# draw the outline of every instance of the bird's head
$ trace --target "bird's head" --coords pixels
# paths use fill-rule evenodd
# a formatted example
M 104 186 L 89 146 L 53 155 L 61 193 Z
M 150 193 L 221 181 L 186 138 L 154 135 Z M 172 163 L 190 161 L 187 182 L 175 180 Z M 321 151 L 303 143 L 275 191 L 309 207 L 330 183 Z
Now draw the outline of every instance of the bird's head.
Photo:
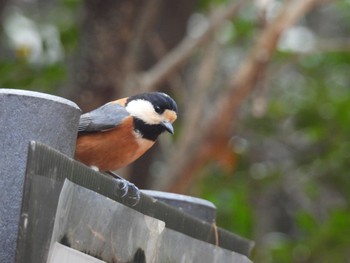
M 125 107 L 128 112 L 135 118 L 135 129 L 141 132 L 143 136 L 148 139 L 155 140 L 161 132 L 167 131 L 172 134 L 174 133 L 174 129 L 172 123 L 176 120 L 177 116 L 177 104 L 171 97 L 164 93 L 158 92 L 150 92 L 132 96 L 127 99 Z

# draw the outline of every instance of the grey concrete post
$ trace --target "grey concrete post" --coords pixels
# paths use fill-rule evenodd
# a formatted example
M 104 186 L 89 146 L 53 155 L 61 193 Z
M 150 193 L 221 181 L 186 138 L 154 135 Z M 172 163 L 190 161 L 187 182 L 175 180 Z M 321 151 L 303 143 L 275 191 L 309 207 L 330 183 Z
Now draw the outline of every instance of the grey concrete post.
M 158 200 L 162 201 L 171 206 L 173 206 L 190 215 L 197 218 L 205 221 L 211 224 L 215 222 L 216 218 L 216 206 L 210 201 L 199 198 L 179 194 L 149 190 L 140 190 L 145 194 L 149 195 Z
M 80 114 L 80 109 L 75 103 L 59 97 L 40 93 L 20 90 L 0 89 L 0 263 L 11 263 L 15 261 L 16 246 L 23 188 L 28 146 L 30 140 L 38 141 L 48 145 L 69 156 L 72 157 L 74 153 L 78 122 Z

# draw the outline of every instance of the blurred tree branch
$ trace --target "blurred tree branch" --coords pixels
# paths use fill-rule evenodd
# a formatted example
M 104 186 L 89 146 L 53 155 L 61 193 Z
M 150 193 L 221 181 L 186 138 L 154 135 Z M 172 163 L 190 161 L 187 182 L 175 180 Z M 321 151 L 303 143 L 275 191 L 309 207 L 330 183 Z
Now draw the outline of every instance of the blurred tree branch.
M 219 97 L 215 103 L 215 113 L 207 123 L 206 127 L 196 134 L 196 138 L 191 138 L 196 142 L 191 144 L 182 151 L 177 151 L 164 170 L 164 175 L 172 180 L 165 188 L 169 191 L 176 192 L 184 192 L 193 181 L 197 171 L 204 164 L 210 160 L 226 158 L 226 156 L 231 154 L 229 149 L 230 131 L 231 126 L 237 115 L 240 106 L 250 94 L 253 89 L 256 85 L 260 75 L 264 72 L 276 48 L 279 39 L 284 30 L 285 30 L 298 21 L 298 19 L 304 15 L 318 4 L 324 2 L 319 0 L 301 0 L 297 1 L 287 1 L 278 16 L 272 21 L 266 27 L 261 33 L 250 53 L 239 69 L 237 73 L 232 75 L 228 81 L 227 88 Z M 182 138 L 186 137 L 185 133 Z M 195 149 L 192 145 L 196 145 Z
M 151 34 L 147 39 L 149 45 L 151 50 L 157 58 L 159 60 L 160 60 L 166 55 L 168 51 L 165 46 L 164 43 L 158 34 L 154 33 L 155 34 Z M 184 91 L 185 89 L 183 81 L 181 78 L 180 74 L 173 74 L 172 78 L 168 78 L 167 81 L 170 85 L 168 86 L 177 87 L 179 92 Z
M 216 31 L 222 27 L 226 20 L 235 16 L 246 1 L 242 0 L 237 1 L 233 1 L 230 5 L 225 8 L 221 8 L 214 12 L 207 28 L 199 37 L 195 38 L 191 36 L 186 37 L 171 51 L 149 70 L 131 78 L 129 78 L 128 87 L 138 87 L 138 91 L 149 91 L 154 90 L 170 76 L 176 72 L 193 54 L 194 51 L 208 41 Z
M 135 33 L 133 39 L 132 39 L 127 52 L 125 60 L 125 75 L 126 75 L 125 79 L 133 78 L 135 73 L 139 70 L 139 63 L 140 63 L 139 59 L 141 55 L 143 48 L 143 44 L 146 40 L 147 35 L 153 28 L 157 17 L 161 7 L 162 1 L 158 0 L 151 0 L 143 3 L 143 9 L 144 11 L 137 20 L 136 24 Z M 132 89 L 135 87 L 129 87 Z

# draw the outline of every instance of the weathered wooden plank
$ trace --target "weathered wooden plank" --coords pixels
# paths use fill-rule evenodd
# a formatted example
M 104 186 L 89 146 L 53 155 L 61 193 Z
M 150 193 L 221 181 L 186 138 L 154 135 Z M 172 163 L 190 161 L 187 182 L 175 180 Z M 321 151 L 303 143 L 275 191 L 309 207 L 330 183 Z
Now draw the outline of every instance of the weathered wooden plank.
M 63 243 L 71 248 L 95 257 L 105 262 L 162 263 L 166 262 L 179 263 L 190 263 L 194 262 L 213 263 L 231 262 L 236 263 L 252 263 L 249 259 L 245 256 L 194 238 L 179 232 L 166 228 L 164 222 L 139 212 L 95 192 L 73 183 L 66 179 L 60 194 L 50 249 L 49 259 L 52 259 L 53 250 L 58 241 Z
M 19 240 L 20 247 L 19 256 L 19 262 L 42 262 L 46 259 L 53 227 L 55 214 L 59 196 L 63 183 L 66 178 L 75 183 L 98 193 L 118 202 L 123 203 L 123 199 L 116 195 L 114 179 L 109 176 L 99 173 L 38 142 L 32 142 L 29 151 L 24 194 L 24 199 L 21 216 L 21 230 Z M 212 225 L 184 213 L 177 209 L 141 193 L 141 198 L 139 203 L 132 208 L 144 214 L 155 218 L 165 222 L 167 228 L 180 232 L 196 239 L 215 244 L 215 229 Z M 252 247 L 252 242 L 224 230 L 218 228 L 219 242 L 220 247 L 228 249 L 244 255 L 248 255 Z

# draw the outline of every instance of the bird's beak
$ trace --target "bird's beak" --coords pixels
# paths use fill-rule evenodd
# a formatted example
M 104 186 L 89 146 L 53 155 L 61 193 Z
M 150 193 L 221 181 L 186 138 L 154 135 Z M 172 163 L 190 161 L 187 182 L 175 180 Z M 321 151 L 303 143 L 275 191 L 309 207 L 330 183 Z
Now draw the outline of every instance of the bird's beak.
M 172 134 L 174 134 L 174 129 L 171 123 L 172 122 L 166 121 L 162 121 L 161 124 L 166 130 L 167 131 Z

